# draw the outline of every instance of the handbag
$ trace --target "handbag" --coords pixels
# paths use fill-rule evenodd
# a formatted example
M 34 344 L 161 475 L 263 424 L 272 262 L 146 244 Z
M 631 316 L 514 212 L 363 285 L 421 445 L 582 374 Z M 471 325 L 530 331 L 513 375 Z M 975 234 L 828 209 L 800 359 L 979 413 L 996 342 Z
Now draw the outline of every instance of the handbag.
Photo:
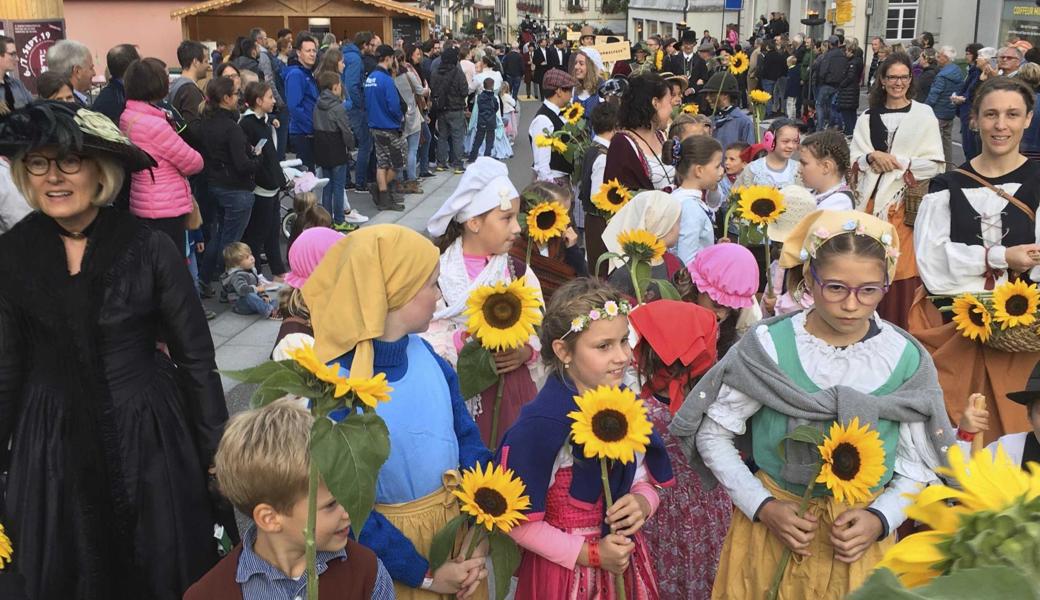
M 903 173 L 903 180 L 905 184 L 902 197 L 904 210 L 903 223 L 910 228 L 914 227 L 918 211 L 923 198 L 928 193 L 929 189 L 930 179 L 918 181 L 909 168 Z

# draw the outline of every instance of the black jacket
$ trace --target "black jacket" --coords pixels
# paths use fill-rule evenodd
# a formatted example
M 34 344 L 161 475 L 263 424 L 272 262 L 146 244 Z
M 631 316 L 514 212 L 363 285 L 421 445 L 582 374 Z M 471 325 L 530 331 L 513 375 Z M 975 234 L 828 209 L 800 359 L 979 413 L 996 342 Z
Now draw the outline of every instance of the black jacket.
M 264 81 L 264 75 L 260 67 L 259 61 L 257 59 L 243 55 L 240 56 L 229 62 L 240 71 L 245 70 L 249 70 L 258 75 L 260 81 Z
M 238 113 L 221 108 L 207 112 L 203 117 L 200 129 L 204 150 L 205 170 L 209 183 L 223 188 L 252 191 L 255 186 L 254 178 L 260 165 L 260 157 L 255 155 L 243 129 L 238 124 Z
M 469 90 L 467 79 L 458 63 L 446 64 L 442 61 L 437 72 L 434 73 L 431 79 L 431 95 L 433 109 L 438 112 L 460 111 L 465 109 Z
M 121 80 L 113 78 L 109 82 L 99 93 L 90 110 L 106 115 L 118 128 L 121 115 L 125 109 L 126 103 L 126 97 L 124 85 Z
M 845 55 L 843 49 L 835 47 L 831 49 L 824 55 L 820 58 L 820 62 L 818 68 L 818 80 L 821 85 L 827 85 L 835 87 L 839 86 L 844 79 L 848 68 L 848 60 Z
M 239 125 L 244 132 L 249 145 L 254 146 L 263 139 L 267 140 L 261 152 L 259 164 L 255 176 L 255 185 L 271 190 L 281 188 L 286 182 L 284 174 L 279 164 L 277 150 L 274 145 L 270 120 L 271 116 L 266 116 L 263 121 L 255 114 L 250 112 L 240 119 Z
M 838 86 L 837 101 L 837 106 L 842 109 L 854 109 L 859 107 L 860 91 L 859 82 L 863 71 L 864 63 L 861 53 L 856 52 L 849 60 L 846 74 L 842 81 Z
M 502 59 L 502 66 L 503 74 L 507 77 L 522 77 L 523 73 L 523 63 L 522 58 L 519 53 L 514 50 L 510 50 Z
M 913 99 L 922 103 L 926 101 L 939 69 L 934 65 L 929 65 L 923 69 L 920 75 L 914 78 L 914 86 Z
M 777 81 L 786 74 L 787 70 L 785 56 L 775 49 L 767 52 L 762 58 L 760 63 L 758 76 L 760 80 L 764 80 Z M 771 93 L 773 90 L 765 90 Z
M 333 167 L 346 164 L 348 160 L 348 152 L 354 148 L 355 141 L 342 100 L 329 90 L 325 90 L 321 93 L 313 113 L 314 143 L 314 153 L 316 165 L 324 167 Z

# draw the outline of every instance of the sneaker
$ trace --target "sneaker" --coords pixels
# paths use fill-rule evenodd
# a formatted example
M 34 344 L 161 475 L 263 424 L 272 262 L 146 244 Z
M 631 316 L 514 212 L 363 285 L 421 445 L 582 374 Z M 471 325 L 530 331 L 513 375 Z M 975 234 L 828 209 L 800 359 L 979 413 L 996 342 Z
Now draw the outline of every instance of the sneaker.
M 421 173 L 420 172 L 419 177 L 424 178 L 430 178 L 435 176 L 433 173 L 429 172 L 424 172 L 426 173 Z
M 346 223 L 353 224 L 360 224 L 369 221 L 368 217 L 362 214 L 355 209 L 353 209 L 348 212 L 344 216 Z
M 460 166 L 456 166 L 453 171 L 454 174 L 462 174 L 466 171 L 465 170 L 460 164 Z
M 449 170 L 447 166 L 445 165 L 438 165 L 434 168 L 436 172 L 445 172 Z
M 331 228 L 336 231 L 345 234 L 349 233 L 358 229 L 358 225 L 347 222 L 343 222 L 345 223 L 333 224 Z
M 215 293 L 210 285 L 200 282 L 200 287 L 199 285 L 200 292 L 199 294 L 202 299 L 209 299 L 214 297 Z
M 217 317 L 217 313 L 213 311 L 206 309 L 204 309 L 204 311 L 205 317 L 207 321 L 211 321 L 215 319 Z
M 219 302 L 224 304 L 228 304 L 229 300 L 227 292 L 223 290 L 221 290 L 219 296 Z
M 401 186 L 400 191 L 405 194 L 423 194 L 424 192 L 420 186 L 419 182 L 416 180 L 406 182 Z
M 364 184 L 356 184 L 354 188 L 354 192 L 361 194 L 369 194 L 370 192 L 369 187 Z

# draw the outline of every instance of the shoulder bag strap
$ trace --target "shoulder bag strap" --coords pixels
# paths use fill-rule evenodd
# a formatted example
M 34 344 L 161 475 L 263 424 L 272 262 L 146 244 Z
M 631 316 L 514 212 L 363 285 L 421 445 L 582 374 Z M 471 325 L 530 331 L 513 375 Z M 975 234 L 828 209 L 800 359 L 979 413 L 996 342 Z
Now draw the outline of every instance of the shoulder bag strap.
M 1036 221 L 1035 211 L 1020 200 L 1003 190 L 994 186 L 980 176 L 963 169 L 957 168 L 954 172 L 964 175 L 981 184 L 1004 199 L 1027 215 L 1032 222 Z

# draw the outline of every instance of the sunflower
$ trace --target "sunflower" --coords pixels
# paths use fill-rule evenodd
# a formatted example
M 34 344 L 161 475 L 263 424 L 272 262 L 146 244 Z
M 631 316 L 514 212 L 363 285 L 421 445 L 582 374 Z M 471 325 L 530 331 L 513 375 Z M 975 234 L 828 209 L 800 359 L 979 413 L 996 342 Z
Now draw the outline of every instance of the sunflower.
M 929 583 L 935 577 L 961 569 L 997 565 L 1013 566 L 1036 580 L 1038 567 L 1033 557 L 1036 553 L 1035 516 L 1040 509 L 1040 464 L 1030 463 L 1027 472 L 1010 460 L 1002 446 L 998 445 L 995 455 L 987 450 L 976 453 L 967 462 L 960 447 L 952 444 L 948 451 L 948 467 L 938 468 L 937 472 L 957 480 L 955 484 L 928 486 L 913 496 L 913 503 L 907 509 L 907 516 L 928 525 L 932 530 L 908 536 L 887 551 L 877 568 L 887 568 L 894 572 L 907 587 L 915 587 Z
M 551 239 L 562 235 L 571 222 L 566 210 L 559 202 L 543 202 L 534 207 L 528 214 L 526 221 L 530 238 L 539 244 L 543 244 Z
M 584 115 L 585 110 L 583 105 L 578 102 L 573 102 L 561 111 L 560 116 L 566 121 L 571 124 L 576 124 Z
M 655 54 L 655 59 L 654 63 L 656 71 L 661 71 L 663 66 L 664 54 L 663 50 L 658 50 Z
M 663 257 L 666 249 L 663 243 L 655 234 L 643 229 L 623 230 L 618 236 L 617 241 L 620 246 L 624 255 L 640 260 L 647 260 L 654 264 L 658 264 Z
M 452 492 L 461 502 L 461 511 L 476 517 L 477 525 L 484 525 L 489 532 L 496 528 L 507 533 L 521 521 L 525 521 L 529 518 L 520 512 L 531 507 L 529 497 L 525 495 L 525 485 L 512 471 L 501 466 L 492 467 L 489 463 L 484 471 L 478 463 L 475 468 L 464 471 L 459 488 Z
M 500 282 L 493 285 L 484 285 L 473 291 L 467 299 L 467 307 L 464 313 L 468 318 L 467 329 L 471 336 L 475 336 L 484 347 L 494 351 L 509 350 L 521 347 L 536 333 L 534 327 L 540 324 L 542 319 L 541 304 L 534 289 L 527 286 L 525 278 L 521 277 L 509 283 Z
M 317 358 L 312 344 L 305 344 L 300 347 L 286 352 L 294 361 L 316 377 L 320 381 L 335 385 L 333 396 L 338 399 L 351 390 L 350 380 L 340 375 L 337 367 L 328 366 Z
M 749 93 L 749 100 L 754 104 L 766 104 L 771 100 L 772 96 L 771 94 L 762 90 L 754 90 Z
M 605 212 L 610 215 L 616 214 L 621 208 L 631 200 L 632 196 L 631 192 L 616 179 L 602 183 L 599 191 L 591 197 L 591 201 L 595 207 Z
M 986 306 L 970 293 L 966 293 L 957 297 L 953 303 L 953 320 L 957 325 L 957 329 L 967 338 L 984 342 L 988 340 L 991 331 L 990 327 L 992 320 L 992 316 Z
M 1023 280 L 1004 283 L 993 292 L 993 319 L 1000 324 L 1002 330 L 1021 325 L 1030 325 L 1036 321 L 1036 314 L 1040 300 L 1036 284 L 1026 284 Z
M 768 225 L 774 222 L 786 209 L 782 195 L 779 190 L 771 186 L 756 185 L 742 188 L 738 206 L 742 217 L 757 225 Z
M 566 152 L 568 148 L 567 144 L 558 138 L 553 138 L 552 145 L 552 150 L 558 153 L 562 154 Z
M 535 137 L 535 146 L 542 148 L 550 148 L 554 146 L 554 137 L 542 134 L 540 134 Z
M 682 108 L 682 113 L 693 115 L 699 114 L 699 108 L 697 104 L 693 103 L 688 103 L 690 104 L 685 104 Z
M 0 523 L 0 571 L 5 567 L 5 561 L 10 564 L 13 551 L 13 549 L 11 541 L 5 532 L 3 525 Z
M 738 52 L 730 58 L 728 70 L 733 76 L 739 76 L 748 70 L 749 64 L 749 60 L 748 55 L 744 52 Z
M 645 452 L 653 428 L 647 417 L 647 410 L 631 390 L 616 387 L 600 386 L 574 398 L 579 410 L 570 412 L 567 417 L 573 419 L 571 434 L 575 443 L 583 445 L 584 457 L 589 458 L 604 458 L 618 460 L 625 464 L 634 461 L 636 452 Z
M 869 428 L 869 423 L 860 427 L 858 417 L 854 417 L 846 428 L 836 422 L 831 425 L 829 434 L 824 440 L 824 444 L 818 447 L 823 459 L 821 470 L 816 482 L 825 484 L 837 501 L 852 504 L 868 500 L 871 496 L 870 489 L 879 483 L 886 470 L 885 461 L 885 453 L 878 432 Z
M 389 393 L 394 390 L 388 385 L 385 373 L 380 372 L 370 379 L 352 378 L 348 378 L 347 383 L 357 399 L 373 409 L 381 402 L 387 402 L 390 400 Z

